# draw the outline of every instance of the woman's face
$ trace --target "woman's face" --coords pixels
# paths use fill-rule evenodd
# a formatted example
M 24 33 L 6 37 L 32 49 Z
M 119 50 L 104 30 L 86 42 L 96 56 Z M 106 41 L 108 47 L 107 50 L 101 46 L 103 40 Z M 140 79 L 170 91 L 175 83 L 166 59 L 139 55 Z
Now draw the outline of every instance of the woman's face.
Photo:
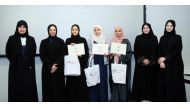
M 146 34 L 148 34 L 150 32 L 150 28 L 146 25 L 144 25 L 143 29 L 143 33 Z
M 77 26 L 73 26 L 72 29 L 72 33 L 75 37 L 76 36 L 79 34 L 79 30 Z
M 95 36 L 100 36 L 101 35 L 101 31 L 100 28 L 96 27 L 95 26 L 94 31 Z
M 174 27 L 173 26 L 171 22 L 168 22 L 166 26 L 166 31 L 168 32 L 172 32 Z
M 49 30 L 50 37 L 51 36 L 56 36 L 56 34 L 57 32 L 55 27 L 53 26 L 51 26 Z
M 25 34 L 27 29 L 26 28 L 24 25 L 20 25 L 22 26 L 18 27 L 18 32 L 21 34 Z
M 117 28 L 116 27 L 115 32 L 116 37 L 120 37 L 124 34 L 123 33 L 121 28 Z

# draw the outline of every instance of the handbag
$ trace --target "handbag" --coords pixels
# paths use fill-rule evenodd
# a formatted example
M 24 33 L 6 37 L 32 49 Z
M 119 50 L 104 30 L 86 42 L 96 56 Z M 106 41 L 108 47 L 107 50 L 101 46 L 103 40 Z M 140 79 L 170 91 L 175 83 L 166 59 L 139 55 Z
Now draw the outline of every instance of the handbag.
M 111 65 L 112 79 L 114 83 L 125 84 L 126 84 L 126 75 L 127 65 L 126 64 L 122 64 L 122 61 L 120 64 L 116 64 L 114 60 L 114 64 L 113 62 Z
M 100 84 L 100 70 L 99 65 L 96 65 L 92 64 L 92 55 L 89 59 L 88 66 L 88 68 L 84 69 L 85 73 L 87 86 L 89 87 L 97 85 L 99 82 Z
M 66 76 L 80 76 L 81 74 L 81 70 L 79 61 L 77 56 L 75 55 L 66 55 L 64 58 L 64 65 L 65 63 L 64 74 Z

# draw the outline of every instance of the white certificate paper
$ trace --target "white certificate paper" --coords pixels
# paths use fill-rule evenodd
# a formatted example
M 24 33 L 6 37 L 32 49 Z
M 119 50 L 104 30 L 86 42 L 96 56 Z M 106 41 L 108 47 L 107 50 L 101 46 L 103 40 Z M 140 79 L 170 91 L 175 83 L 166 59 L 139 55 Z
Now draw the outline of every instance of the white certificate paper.
M 106 54 L 107 56 L 108 52 L 108 44 L 93 44 L 92 53 L 92 54 L 105 55 Z
M 111 43 L 111 53 L 121 54 L 126 55 L 127 44 L 115 43 Z
M 68 51 L 69 55 L 84 55 L 85 53 L 84 47 L 84 43 L 79 43 L 81 44 L 69 45 L 68 46 Z

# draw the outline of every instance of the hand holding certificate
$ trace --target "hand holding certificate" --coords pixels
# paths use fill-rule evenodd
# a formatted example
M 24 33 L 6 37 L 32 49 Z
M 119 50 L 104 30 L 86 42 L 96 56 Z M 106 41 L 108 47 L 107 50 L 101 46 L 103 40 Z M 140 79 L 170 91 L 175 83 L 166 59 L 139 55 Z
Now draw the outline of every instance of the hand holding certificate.
M 104 55 L 108 55 L 108 44 L 93 44 L 92 54 Z
M 84 47 L 84 43 L 79 43 L 81 44 L 68 45 L 68 51 L 69 55 L 79 55 L 77 56 L 81 55 L 84 55 L 85 53 Z
M 111 43 L 111 53 L 120 54 L 121 54 L 125 55 L 126 53 L 127 44 L 115 43 Z

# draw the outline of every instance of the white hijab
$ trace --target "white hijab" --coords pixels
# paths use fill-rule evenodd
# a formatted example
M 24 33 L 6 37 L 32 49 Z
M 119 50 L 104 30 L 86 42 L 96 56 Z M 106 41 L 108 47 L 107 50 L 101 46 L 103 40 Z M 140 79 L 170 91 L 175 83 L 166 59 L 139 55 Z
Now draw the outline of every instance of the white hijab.
M 92 38 L 91 39 L 92 43 L 91 43 L 92 45 L 94 41 L 99 44 L 105 44 L 106 42 L 106 40 L 103 34 L 101 26 L 97 25 L 96 25 L 94 26 L 93 27 Z M 96 36 L 94 32 L 95 28 L 99 28 L 101 32 L 101 35 L 100 36 Z M 106 56 L 104 56 L 104 64 L 108 64 L 108 60 Z M 94 61 L 93 60 L 93 62 L 94 62 Z
M 95 25 L 94 27 L 93 25 L 93 30 L 92 41 L 94 41 L 99 44 L 104 44 L 105 43 L 105 39 L 103 34 L 101 26 L 97 25 Z M 96 36 L 94 32 L 95 28 L 99 28 L 101 32 L 101 35 L 100 36 Z

